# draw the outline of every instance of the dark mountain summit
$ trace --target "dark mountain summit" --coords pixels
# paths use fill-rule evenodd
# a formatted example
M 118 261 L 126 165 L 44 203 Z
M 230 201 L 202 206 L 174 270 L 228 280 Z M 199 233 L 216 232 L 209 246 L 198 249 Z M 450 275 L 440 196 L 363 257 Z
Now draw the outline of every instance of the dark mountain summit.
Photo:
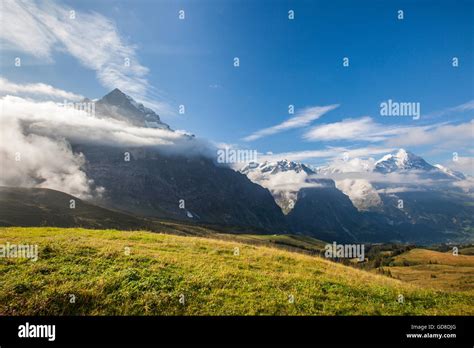
M 99 116 L 105 116 L 114 118 L 119 120 L 124 121 L 136 126 L 141 127 L 157 128 L 170 130 L 169 126 L 161 121 L 160 117 L 152 110 L 137 102 L 131 97 L 116 88 L 112 91 L 96 102 L 95 107 Z

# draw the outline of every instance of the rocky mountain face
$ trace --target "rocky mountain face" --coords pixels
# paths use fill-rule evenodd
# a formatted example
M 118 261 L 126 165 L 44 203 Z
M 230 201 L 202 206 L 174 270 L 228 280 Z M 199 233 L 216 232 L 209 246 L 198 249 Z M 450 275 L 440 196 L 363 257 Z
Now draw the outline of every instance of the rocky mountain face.
M 74 149 L 83 153 L 87 159 L 86 173 L 95 183 L 105 189 L 103 196 L 97 203 L 104 206 L 148 217 L 183 220 L 196 223 L 234 227 L 236 231 L 242 230 L 281 233 L 289 231 L 285 219 L 268 190 L 252 182 L 245 176 L 229 168 L 216 166 L 210 159 L 202 157 L 191 157 L 162 154 L 151 148 L 138 148 L 130 150 L 130 161 L 124 161 L 124 150 L 116 147 L 92 146 L 76 144 Z
M 188 151 L 197 140 L 192 136 L 175 134 L 185 139 L 187 149 L 166 152 L 154 147 L 136 147 L 132 148 L 74 143 L 72 147 L 75 152 L 83 154 L 87 161 L 84 169 L 88 177 L 98 187 L 103 187 L 104 191 L 101 197 L 96 197 L 95 202 L 105 207 L 119 210 L 142 216 L 182 220 L 198 223 L 232 227 L 235 231 L 244 230 L 278 233 L 289 231 L 283 215 L 268 190 L 252 182 L 244 175 L 226 167 L 216 165 L 212 159 Z M 158 128 L 172 132 L 169 126 L 162 122 L 156 113 L 140 104 L 116 88 L 96 103 L 96 112 L 98 117 L 111 117 L 139 127 Z
M 290 225 L 296 231 L 313 236 L 317 236 L 323 240 L 329 241 L 350 242 L 364 241 L 373 242 L 382 240 L 386 241 L 391 240 L 400 240 L 401 238 L 394 229 L 381 219 L 375 216 L 372 218 L 368 215 L 357 210 L 347 196 L 336 188 L 333 182 L 332 186 L 313 188 L 304 188 L 299 191 L 297 201 L 294 207 L 287 216 Z
M 152 110 L 137 102 L 135 100 L 118 89 L 115 89 L 99 100 L 95 102 L 95 110 L 98 116 L 102 116 L 111 117 L 128 123 L 138 127 L 160 128 L 161 129 L 171 130 L 169 126 L 161 121 L 160 117 Z

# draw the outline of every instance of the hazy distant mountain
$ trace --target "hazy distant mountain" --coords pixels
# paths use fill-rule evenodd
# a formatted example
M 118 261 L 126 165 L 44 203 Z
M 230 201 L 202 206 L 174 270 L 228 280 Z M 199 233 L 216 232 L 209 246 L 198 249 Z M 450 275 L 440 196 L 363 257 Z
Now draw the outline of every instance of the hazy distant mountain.
M 464 180 L 465 176 L 461 173 L 450 170 L 450 169 L 440 165 L 432 165 L 424 160 L 423 158 L 412 153 L 404 149 L 400 149 L 397 151 L 386 155 L 376 162 L 373 171 L 377 173 L 381 173 L 385 174 L 390 173 L 416 173 L 421 179 L 442 180 L 448 181 L 457 180 Z M 438 184 L 442 184 L 441 180 Z
M 334 164 L 314 169 L 308 165 L 293 161 L 283 160 L 282 161 L 258 163 L 251 163 L 243 167 L 240 171 L 245 174 L 253 181 L 269 189 L 280 207 L 281 207 L 285 214 L 289 213 L 298 199 L 298 191 L 303 188 L 314 187 L 329 187 L 335 190 L 337 189 L 348 195 L 354 205 L 360 210 L 371 210 L 367 208 L 379 205 L 382 203 L 376 191 L 368 181 L 364 179 L 346 179 L 334 181 L 330 178 L 332 174 L 340 174 L 346 171 L 364 170 L 368 171 L 369 166 L 364 165 L 363 160 L 358 160 L 357 163 L 350 163 L 344 167 L 344 164 Z
M 474 231 L 472 227 L 474 212 L 472 196 L 466 194 L 454 184 L 466 178 L 463 174 L 438 165 L 433 166 L 420 157 L 403 149 L 383 156 L 380 160 L 354 158 L 337 161 L 314 169 L 306 164 L 288 161 L 269 162 L 247 165 L 241 170 L 253 181 L 269 189 L 277 202 L 285 213 L 290 225 L 294 231 L 313 235 L 321 239 L 334 238 L 349 240 L 359 240 L 384 241 L 395 240 L 426 243 L 435 242 L 474 239 Z M 329 185 L 312 185 L 322 178 L 327 178 Z
M 258 171 L 262 173 L 274 174 L 291 171 L 298 173 L 303 172 L 307 174 L 315 174 L 315 172 L 308 166 L 299 162 L 289 161 L 287 159 L 273 162 L 266 161 L 262 163 L 251 162 L 243 167 L 240 172 L 247 175 L 249 173 L 253 171 Z
M 248 176 L 250 180 L 270 190 L 276 202 L 281 208 L 286 215 L 292 210 L 297 200 L 298 191 L 304 186 L 319 185 L 315 181 L 310 180 L 310 176 L 316 174 L 311 168 L 301 163 L 285 160 L 281 160 L 274 162 L 266 161 L 262 163 L 249 163 L 242 168 L 240 172 Z
M 415 172 L 424 176 L 422 177 L 430 177 L 434 179 L 457 179 L 462 180 L 466 178 L 462 173 L 451 170 L 441 165 L 432 165 L 426 161 L 421 157 L 416 155 L 402 148 L 385 155 L 378 160 L 370 159 L 352 158 L 345 160 L 337 160 L 324 166 L 317 167 L 315 170 L 316 173 L 324 176 L 330 176 L 335 174 L 354 173 L 378 173 L 382 174 Z
M 349 197 L 336 187 L 334 180 L 317 176 L 315 171 L 310 166 L 297 162 L 285 160 L 280 161 L 248 164 L 242 168 L 241 172 L 246 174 L 251 180 L 269 189 L 277 203 L 285 214 L 289 225 L 296 232 L 318 237 L 324 240 L 353 241 L 362 240 L 369 241 L 376 241 L 401 240 L 400 236 L 395 233 L 390 225 L 378 218 L 371 219 L 365 214 L 358 211 L 354 206 Z
M 462 173 L 454 171 L 440 165 L 432 165 L 420 157 L 404 149 L 400 149 L 383 156 L 378 160 L 355 158 L 344 160 L 336 160 L 327 165 L 316 168 L 316 173 L 322 176 L 335 178 L 337 188 L 347 194 L 358 209 L 362 211 L 376 211 L 380 212 L 383 207 L 381 195 L 387 193 L 393 193 L 405 190 L 417 191 L 426 190 L 449 190 L 462 191 L 457 182 L 467 178 Z M 383 179 L 387 175 L 386 181 Z

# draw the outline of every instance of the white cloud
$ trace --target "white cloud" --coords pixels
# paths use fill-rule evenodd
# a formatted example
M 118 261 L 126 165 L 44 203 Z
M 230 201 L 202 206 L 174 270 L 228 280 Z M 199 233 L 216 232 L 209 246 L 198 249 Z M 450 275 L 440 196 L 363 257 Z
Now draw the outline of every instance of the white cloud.
M 245 141 L 251 141 L 256 140 L 263 137 L 271 135 L 291 129 L 304 127 L 308 125 L 313 121 L 319 118 L 326 113 L 340 106 L 335 104 L 334 105 L 309 107 L 301 110 L 296 115 L 281 123 L 277 125 L 263 129 L 259 130 L 242 139 Z
M 424 191 L 427 189 L 425 188 L 417 187 L 419 188 L 401 186 L 399 187 L 392 187 L 388 188 L 378 189 L 377 192 L 382 194 L 393 195 L 398 193 L 409 192 L 415 192 Z
M 445 167 L 447 167 L 450 169 L 473 176 L 474 176 L 474 157 L 459 156 L 458 155 L 457 160 L 452 160 L 446 163 L 445 162 Z
M 379 130 L 379 126 L 369 117 L 363 117 L 359 119 L 348 119 L 338 122 L 315 126 L 304 134 L 303 138 L 307 140 L 321 141 L 334 140 L 364 140 L 379 141 L 384 139 L 382 138 L 373 136 L 371 132 L 375 129 Z
M 117 88 L 132 96 L 138 101 L 153 107 L 161 114 L 173 114 L 172 108 L 166 103 L 158 101 L 158 94 L 149 83 L 146 78 L 148 69 L 139 63 L 135 47 L 126 43 L 120 35 L 114 22 L 98 13 L 80 11 L 76 9 L 60 5 L 55 2 L 27 2 L 2 0 L 2 31 L 0 31 L 0 40 L 4 48 L 17 50 L 51 62 L 55 50 L 65 52 L 76 58 L 84 67 L 95 70 L 98 79 L 102 85 L 110 89 Z M 70 10 L 75 10 L 75 19 L 70 18 Z
M 259 171 L 251 171 L 247 174 L 248 178 L 273 192 L 271 193 L 278 193 L 290 191 L 297 191 L 304 187 L 318 187 L 322 184 L 307 182 L 308 176 L 306 172 L 302 171 L 298 173 L 294 171 L 284 171 L 276 173 L 271 174 L 267 172 L 263 173 Z
M 80 154 L 74 154 L 69 145 L 64 139 L 52 139 L 45 136 L 31 134 L 27 135 L 23 133 L 18 119 L 1 117 L 2 125 L 0 151 L 0 160 L 2 164 L 0 174 L 0 185 L 5 186 L 38 187 L 60 190 L 81 198 L 87 198 L 94 194 L 94 190 L 84 171 L 81 169 L 84 163 L 84 157 Z
M 432 185 L 435 181 L 431 179 L 421 177 L 420 174 L 424 174 L 424 171 L 410 170 L 412 171 L 402 172 L 381 173 L 377 172 L 359 172 L 337 173 L 332 174 L 327 176 L 335 180 L 352 179 L 362 179 L 367 180 L 372 183 L 384 183 L 399 184 L 399 183 L 411 185 Z
M 286 159 L 292 161 L 308 161 L 320 159 L 341 159 L 346 157 L 350 159 L 357 157 L 366 157 L 381 154 L 385 154 L 394 150 L 394 148 L 382 147 L 377 147 L 367 146 L 369 147 L 357 148 L 335 147 L 327 147 L 321 150 L 309 150 L 289 152 L 266 154 L 259 155 L 259 161 L 276 161 Z
M 382 201 L 380 197 L 375 189 L 368 180 L 364 179 L 345 179 L 341 180 L 336 180 L 336 187 L 349 197 L 354 206 L 359 210 L 363 211 L 370 210 L 375 210 L 382 206 Z
M 0 94 L 19 95 L 29 95 L 46 97 L 56 99 L 64 99 L 74 101 L 78 101 L 84 99 L 83 96 L 59 89 L 53 87 L 53 86 L 42 83 L 18 84 L 12 82 L 4 78 L 0 77 Z
M 394 136 L 401 135 L 413 129 L 424 131 L 435 126 L 415 126 L 411 127 L 407 126 L 389 126 L 376 123 L 370 116 L 365 116 L 357 119 L 345 119 L 341 121 L 327 124 L 319 125 L 312 128 L 303 135 L 304 139 L 312 141 L 330 141 L 334 140 L 357 141 L 380 142 L 388 139 Z
M 474 119 L 468 122 L 455 125 L 449 124 L 437 124 L 430 127 L 414 127 L 411 129 L 406 129 L 395 137 L 387 140 L 387 145 L 392 146 L 401 146 L 406 147 L 410 146 L 431 145 L 436 145 L 436 147 L 448 149 L 460 152 L 467 144 L 471 144 L 474 138 Z
M 326 165 L 318 168 L 318 169 L 321 174 L 340 173 L 363 172 L 372 171 L 375 165 L 375 159 L 371 157 L 366 159 L 360 158 L 359 157 L 351 158 L 349 156 L 346 158 L 335 158 Z
M 277 204 L 285 211 L 292 210 L 291 202 L 294 204 L 297 200 L 299 190 L 303 188 L 316 188 L 323 187 L 322 183 L 308 181 L 309 176 L 306 172 L 302 171 L 298 173 L 295 171 L 281 171 L 276 173 L 268 172 L 263 172 L 259 170 L 251 170 L 245 175 L 252 181 L 269 190 L 273 196 Z
M 469 111 L 470 110 L 474 110 L 474 100 L 471 100 L 467 102 L 449 109 L 448 110 L 459 112 Z
M 189 152 L 198 152 L 202 149 L 198 146 L 199 140 L 191 141 L 180 132 L 173 132 L 162 129 L 133 126 L 125 122 L 114 119 L 94 116 L 83 111 L 67 108 L 53 102 L 39 102 L 19 97 L 7 96 L 0 99 L 2 110 L 1 120 L 9 118 L 21 120 L 27 132 L 49 136 L 61 136 L 73 142 L 80 142 L 121 146 L 158 146 L 164 149 L 168 148 L 172 151 L 182 151 L 185 146 Z
M 474 100 L 471 100 L 467 102 L 453 107 L 446 108 L 442 110 L 428 114 L 429 115 L 423 116 L 426 118 L 436 117 L 443 116 L 448 114 L 457 113 L 461 113 L 467 111 L 474 110 Z
M 347 119 L 337 122 L 316 126 L 304 134 L 303 138 L 314 141 L 328 141 L 335 140 L 352 141 L 383 142 L 386 146 L 393 147 L 409 147 L 427 145 L 435 145 L 435 147 L 459 152 L 474 140 L 474 120 L 467 122 L 458 124 L 438 123 L 430 125 L 420 126 L 405 126 L 398 125 L 392 126 L 388 126 L 377 123 L 371 118 L 367 116 L 357 119 Z
M 85 158 L 80 154 L 73 153 L 70 143 L 101 144 L 130 148 L 141 146 L 151 146 L 162 152 L 177 153 L 185 155 L 201 155 L 212 154 L 209 145 L 204 141 L 188 137 L 180 133 L 153 128 L 136 127 L 114 119 L 95 117 L 82 111 L 65 108 L 53 102 L 39 102 L 13 96 L 0 97 L 0 121 L 1 127 L 0 160 L 2 167 L 0 185 L 11 186 L 30 186 L 51 188 L 86 198 L 95 193 L 93 183 L 89 181 L 82 169 Z M 14 157 L 19 153 L 22 161 L 17 162 Z
M 470 194 L 473 198 L 474 196 L 474 177 L 467 177 L 466 179 L 461 181 L 457 181 L 453 183 L 454 186 L 459 188 L 463 190 L 464 192 Z
M 51 61 L 51 49 L 58 41 L 55 35 L 51 30 L 45 26 L 35 17 L 38 9 L 36 5 L 14 0 L 6 0 L 1 2 L 1 11 L 2 31 L 0 31 L 0 37 L 3 45 L 8 45 L 6 48 L 18 49 L 31 55 Z

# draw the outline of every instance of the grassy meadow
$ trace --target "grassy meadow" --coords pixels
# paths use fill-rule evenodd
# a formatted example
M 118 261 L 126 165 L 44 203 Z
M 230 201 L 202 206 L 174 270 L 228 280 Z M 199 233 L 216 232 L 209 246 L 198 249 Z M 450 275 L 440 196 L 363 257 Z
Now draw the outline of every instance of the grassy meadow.
M 269 246 L 250 244 L 235 240 L 212 239 L 208 237 L 184 236 L 137 231 L 95 230 L 72 228 L 0 228 L 0 244 L 38 244 L 39 257 L 36 262 L 26 259 L 0 258 L 0 315 L 474 315 L 474 294 L 471 288 L 453 290 L 421 286 L 326 260 L 320 257 Z M 258 237 L 240 236 L 243 240 L 256 238 L 280 240 L 274 236 Z M 403 295 L 404 302 L 399 302 L 399 295 Z M 299 243 L 309 243 L 303 239 Z
M 392 276 L 405 282 L 409 282 L 425 288 L 431 288 L 454 292 L 463 291 L 468 291 L 474 294 L 474 256 L 470 255 L 453 255 L 452 251 L 442 252 L 424 249 L 413 249 L 395 257 L 390 267 L 383 267 L 389 270 Z

